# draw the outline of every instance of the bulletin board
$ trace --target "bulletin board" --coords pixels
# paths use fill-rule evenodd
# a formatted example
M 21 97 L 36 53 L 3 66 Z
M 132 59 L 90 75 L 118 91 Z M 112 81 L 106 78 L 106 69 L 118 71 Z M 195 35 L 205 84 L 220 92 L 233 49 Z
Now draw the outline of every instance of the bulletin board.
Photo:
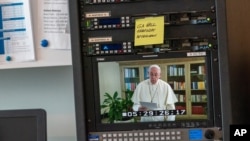
M 56 66 L 66 66 L 72 64 L 71 54 L 70 27 L 68 19 L 69 19 L 68 14 L 68 0 L 56 0 L 58 1 L 50 0 L 6 0 L 5 3 L 15 3 L 12 5 L 17 5 L 20 3 L 29 3 L 30 9 L 30 18 L 33 37 L 33 43 L 31 47 L 34 51 L 33 58 L 32 53 L 26 55 L 31 55 L 28 59 L 21 60 L 15 59 L 15 54 L 8 56 L 5 54 L 7 51 L 0 53 L 0 69 L 21 68 L 43 67 Z M 0 8 L 2 8 L 6 5 L 4 3 L 0 4 Z M 27 10 L 27 8 L 24 9 Z

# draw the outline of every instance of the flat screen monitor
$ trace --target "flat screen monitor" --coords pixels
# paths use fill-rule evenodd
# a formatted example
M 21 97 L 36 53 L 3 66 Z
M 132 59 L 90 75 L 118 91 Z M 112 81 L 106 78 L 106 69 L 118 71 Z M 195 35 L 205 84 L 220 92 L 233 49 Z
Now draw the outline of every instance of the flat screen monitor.
M 46 125 L 46 111 L 42 109 L 17 109 L 13 110 L 0 110 L 0 141 L 45 141 L 47 140 Z
M 214 93 L 217 93 L 217 90 L 213 83 L 216 79 L 213 72 L 216 67 L 211 67 L 211 54 L 207 52 L 185 53 L 158 54 L 154 56 L 150 55 L 143 55 L 135 57 L 133 56 L 124 56 L 120 57 L 116 56 L 111 56 L 93 57 L 91 65 L 93 74 L 90 73 L 89 67 L 86 66 L 86 72 L 85 79 L 93 80 L 86 84 L 86 98 L 89 98 L 86 102 L 87 106 L 88 130 L 93 131 L 122 130 L 162 128 L 174 128 L 207 127 L 214 126 L 217 122 L 213 119 L 216 114 L 213 107 L 215 102 L 214 97 Z M 161 107 L 160 102 L 165 103 L 164 100 L 165 89 L 161 88 L 164 93 L 159 93 L 158 98 L 153 99 L 154 95 L 149 93 L 152 91 L 150 86 L 138 89 L 141 82 L 145 85 L 149 84 L 151 82 L 149 68 L 152 65 L 156 65 L 160 67 L 161 71 L 160 79 L 169 85 L 168 90 L 172 92 L 173 107 L 168 108 L 168 102 Z M 135 101 L 141 106 L 148 106 L 148 110 L 142 111 L 135 108 Z M 150 100 L 150 96 L 153 100 L 153 102 Z M 170 93 L 168 98 L 171 98 Z M 156 86 L 155 91 L 158 90 Z

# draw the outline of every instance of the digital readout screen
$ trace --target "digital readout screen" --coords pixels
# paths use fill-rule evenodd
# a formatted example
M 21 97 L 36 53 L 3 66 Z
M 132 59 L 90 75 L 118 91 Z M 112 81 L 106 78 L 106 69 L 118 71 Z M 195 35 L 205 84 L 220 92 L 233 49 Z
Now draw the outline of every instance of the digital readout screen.
M 98 25 L 110 25 L 117 24 L 121 24 L 121 19 L 119 18 L 113 18 L 109 19 L 99 19 L 98 23 L 100 24 Z
M 123 47 L 122 44 L 103 44 L 100 46 L 102 51 L 115 50 L 122 50 Z
M 189 139 L 192 140 L 202 140 L 202 130 L 200 129 L 191 129 L 193 130 L 189 130 Z

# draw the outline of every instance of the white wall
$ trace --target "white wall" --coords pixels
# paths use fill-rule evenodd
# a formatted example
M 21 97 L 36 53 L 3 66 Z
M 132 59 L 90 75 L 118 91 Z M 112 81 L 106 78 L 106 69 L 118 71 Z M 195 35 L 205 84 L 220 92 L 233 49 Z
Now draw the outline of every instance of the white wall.
M 120 71 L 119 64 L 116 62 L 102 62 L 98 64 L 99 79 L 100 95 L 100 104 L 102 104 L 104 100 L 105 99 L 104 94 L 107 93 L 111 94 L 113 97 L 114 92 L 118 92 L 121 98 L 121 88 Z M 102 110 L 101 113 L 102 113 L 106 110 L 104 109 L 100 109 Z
M 100 97 L 101 95 L 100 102 L 102 103 L 104 99 L 104 97 L 103 97 L 106 92 L 112 95 L 117 91 L 120 96 L 121 96 L 121 86 L 120 71 L 119 64 L 116 62 L 103 62 L 98 64 L 99 74 L 100 82 L 99 80 L 100 90 Z
M 75 111 L 74 103 L 73 80 L 73 73 L 72 66 L 61 66 L 59 67 L 48 67 L 34 68 L 16 69 L 12 69 L 0 70 L 0 110 L 11 109 L 20 109 L 41 108 L 45 109 L 47 113 L 47 133 L 48 141 L 76 141 L 76 134 Z

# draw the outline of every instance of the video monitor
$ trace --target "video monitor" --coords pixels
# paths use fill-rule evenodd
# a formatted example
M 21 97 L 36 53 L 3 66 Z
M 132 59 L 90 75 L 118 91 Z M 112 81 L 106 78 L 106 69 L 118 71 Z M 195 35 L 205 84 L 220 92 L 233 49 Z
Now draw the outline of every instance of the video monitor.
M 46 112 L 42 109 L 24 109 L 20 110 L 0 110 L 0 140 L 3 141 L 47 141 L 46 116 Z
M 144 55 L 140 58 L 129 58 L 129 56 L 121 57 L 123 58 L 106 56 L 102 57 L 94 57 L 92 61 L 94 65 L 93 70 L 94 85 L 93 90 L 95 100 L 94 104 L 95 110 L 91 112 L 95 115 L 95 124 L 98 129 L 109 127 L 118 126 L 122 128 L 122 126 L 132 126 L 137 124 L 143 126 L 134 126 L 138 128 L 144 126 L 148 128 L 152 125 L 161 126 L 166 126 L 170 127 L 168 123 L 174 126 L 183 126 L 182 124 L 189 120 L 191 124 L 198 124 L 193 127 L 202 126 L 206 126 L 213 121 L 212 95 L 211 86 L 211 80 L 212 82 L 210 61 L 208 58 L 209 55 L 204 52 L 200 55 L 195 55 L 189 54 L 174 56 L 160 55 L 160 54 L 155 57 Z

